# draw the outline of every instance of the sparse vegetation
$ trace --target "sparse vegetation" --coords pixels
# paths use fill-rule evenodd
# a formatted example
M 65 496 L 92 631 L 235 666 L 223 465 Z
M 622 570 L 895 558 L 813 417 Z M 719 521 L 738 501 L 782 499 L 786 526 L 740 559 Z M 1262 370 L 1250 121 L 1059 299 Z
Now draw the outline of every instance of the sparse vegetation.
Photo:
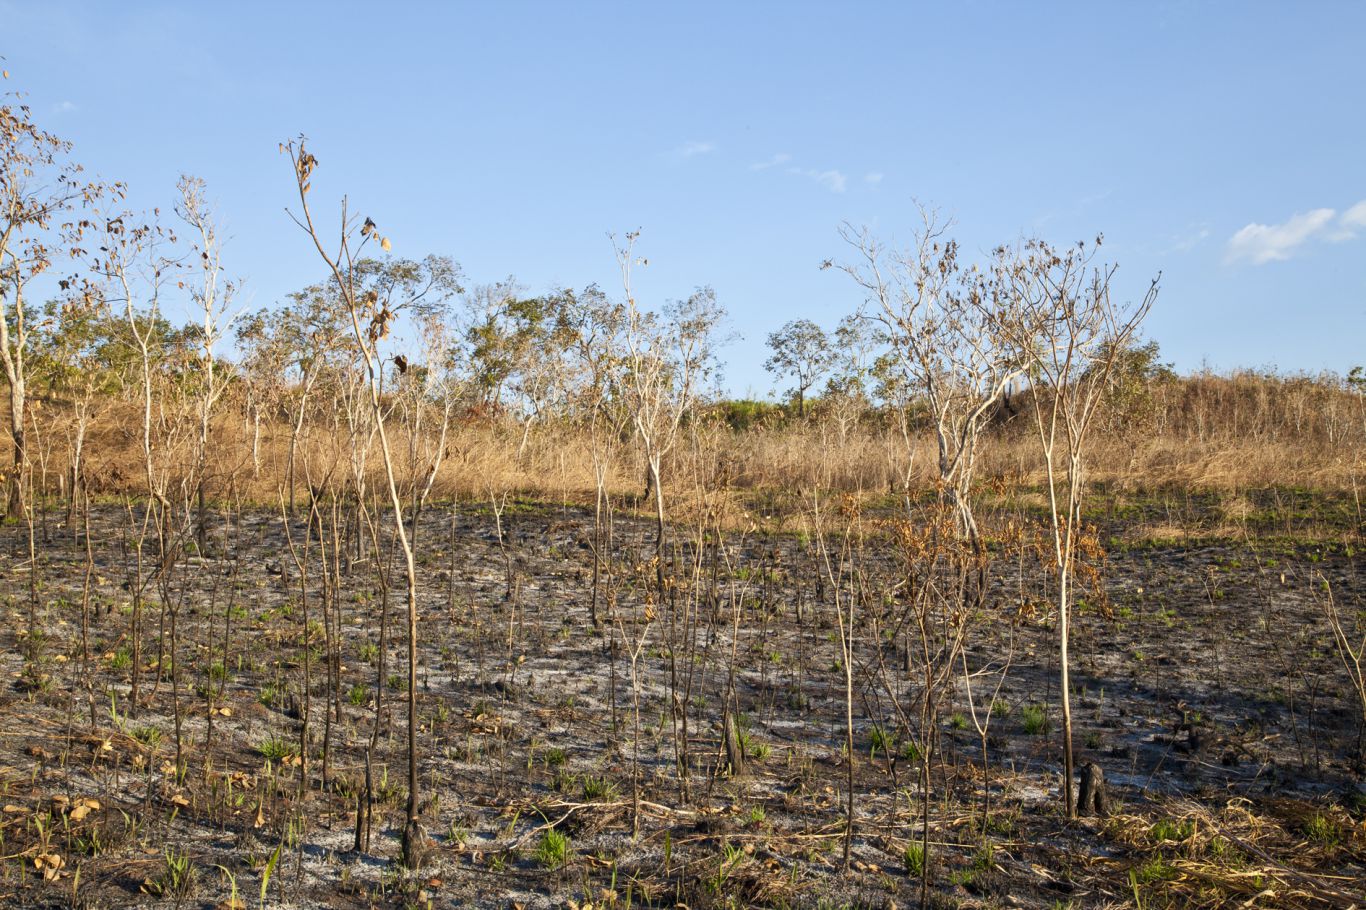
M 27 106 L 6 95 L 0 111 L 0 353 L 10 401 L 0 587 L 8 749 L 0 782 L 0 902 L 7 906 L 115 906 L 137 888 L 151 900 L 245 910 L 238 879 L 264 906 L 429 906 L 569 898 L 579 907 L 864 905 L 933 906 L 963 898 L 1048 907 L 1064 882 L 1077 901 L 1131 899 L 1137 906 L 1346 906 L 1362 902 L 1366 617 L 1360 564 L 1366 415 L 1360 375 L 1177 374 L 1138 332 L 1159 287 L 1145 278 L 1128 307 L 1097 243 L 1059 249 L 1032 238 L 972 258 L 928 209 L 905 251 L 849 225 L 851 292 L 869 299 L 830 329 L 796 318 L 770 334 L 768 370 L 788 387 L 788 404 L 725 400 L 717 385 L 727 312 L 709 286 L 670 303 L 639 298 L 639 231 L 610 239 L 622 287 L 531 291 L 512 280 L 477 285 L 451 258 L 395 249 L 380 211 L 353 207 L 301 138 L 280 145 L 294 182 L 299 259 L 319 273 L 275 307 L 238 313 L 230 261 L 203 182 L 186 176 L 166 214 L 125 210 L 126 188 L 89 182 Z M 1079 822 L 1074 793 L 1083 776 L 1110 789 Z M 341 198 L 337 222 L 315 223 L 314 201 Z

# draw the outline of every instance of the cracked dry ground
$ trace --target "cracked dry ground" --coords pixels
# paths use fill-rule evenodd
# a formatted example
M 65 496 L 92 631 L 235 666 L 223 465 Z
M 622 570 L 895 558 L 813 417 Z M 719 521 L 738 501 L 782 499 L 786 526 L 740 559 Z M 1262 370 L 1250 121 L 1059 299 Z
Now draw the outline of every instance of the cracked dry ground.
M 40 526 L 36 578 L 24 527 L 4 527 L 0 563 L 5 606 L 0 901 L 6 906 L 370 907 L 917 906 L 921 895 L 912 841 L 924 806 L 913 745 L 897 726 L 893 701 L 909 707 L 919 683 L 902 671 L 904 640 L 860 623 L 856 643 L 854 830 L 849 868 L 842 861 L 846 790 L 844 678 L 835 616 L 809 540 L 794 533 L 734 537 L 716 591 L 698 612 L 687 708 L 689 769 L 685 799 L 677 771 L 667 612 L 641 602 L 653 525 L 628 516 L 617 520 L 619 633 L 590 622 L 591 512 L 521 504 L 502 516 L 503 540 L 488 508 L 429 509 L 419 524 L 420 632 L 418 695 L 427 856 L 416 876 L 396 864 L 406 786 L 402 570 L 392 562 L 387 632 L 373 563 L 348 566 L 332 598 L 315 563 L 303 585 L 276 512 L 215 517 L 207 554 L 186 557 L 141 607 L 140 705 L 130 704 L 131 622 L 137 571 L 126 508 L 99 506 L 92 516 L 88 677 L 81 638 L 86 542 L 53 513 Z M 931 902 L 937 906 L 1343 906 L 1363 901 L 1362 717 L 1322 613 L 1328 591 L 1349 620 L 1366 608 L 1356 557 L 1348 544 L 1275 538 L 1134 543 L 1111 548 L 1104 574 L 1108 610 L 1079 607 L 1074 632 L 1074 705 L 1079 763 L 1098 762 L 1111 785 L 1111 817 L 1066 821 L 1061 811 L 1054 616 L 1041 609 L 1015 630 L 1012 665 L 995 698 L 957 683 L 938 720 L 939 749 L 930 786 Z M 978 668 L 1005 654 L 1020 568 L 1003 564 L 969 641 L 968 662 Z M 722 724 L 733 645 L 745 774 L 725 775 Z M 356 808 L 378 715 L 370 772 L 376 807 L 368 851 L 353 851 Z M 164 597 L 179 603 L 173 675 Z M 327 697 L 327 640 L 338 642 L 335 697 Z M 990 721 L 985 770 L 971 709 Z M 305 709 L 310 719 L 307 774 L 298 747 Z M 740 603 L 739 639 L 732 641 L 732 603 Z M 640 788 L 638 820 L 632 780 L 638 753 Z M 292 527 L 296 547 L 306 540 L 303 516 Z M 176 702 L 182 765 L 176 767 Z

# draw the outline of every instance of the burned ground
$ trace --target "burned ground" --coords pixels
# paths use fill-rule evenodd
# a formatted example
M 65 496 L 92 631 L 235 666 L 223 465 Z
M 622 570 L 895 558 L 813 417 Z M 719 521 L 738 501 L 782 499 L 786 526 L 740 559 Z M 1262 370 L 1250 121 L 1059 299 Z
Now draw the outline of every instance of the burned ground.
M 1324 616 L 1328 597 L 1353 622 L 1365 607 L 1352 534 L 1302 534 L 1273 522 L 1237 537 L 1213 527 L 1164 537 L 1157 509 L 1101 512 L 1101 585 L 1077 601 L 1072 683 L 1079 767 L 1097 763 L 1109 787 L 1109 816 L 1068 821 L 1061 808 L 1055 618 L 1038 563 L 998 554 L 987 599 L 970 624 L 965 665 L 979 674 L 970 694 L 959 673 L 928 732 L 905 720 L 920 682 L 890 595 L 857 603 L 853 759 L 855 820 L 848 868 L 843 857 L 847 779 L 844 676 L 836 615 L 815 540 L 785 522 L 739 530 L 696 551 L 685 527 L 675 527 L 662 590 L 651 557 L 653 524 L 625 514 L 615 521 L 611 595 L 603 588 L 592 623 L 593 513 L 580 509 L 522 503 L 496 517 L 486 505 L 428 509 L 418 524 L 420 639 L 418 694 L 427 855 L 417 876 L 396 864 L 406 782 L 402 584 L 383 596 L 376 564 L 348 545 L 329 553 L 341 574 L 324 579 L 303 512 L 291 526 L 296 555 L 308 544 L 309 578 L 301 579 L 278 512 L 217 514 L 206 547 L 141 588 L 133 538 L 139 515 L 109 504 L 92 513 L 88 597 L 85 535 L 53 513 L 38 524 L 36 567 L 24 526 L 6 526 L 1 567 L 8 622 L 3 643 L 3 898 L 7 906 L 707 906 L 915 906 L 920 898 L 919 824 L 926 807 L 916 745 L 928 734 L 938 745 L 929 782 L 930 900 L 937 906 L 1336 906 L 1362 901 L 1366 851 L 1362 715 Z M 368 771 L 375 805 L 368 849 L 353 849 L 372 736 Z M 890 580 L 897 570 L 875 529 L 866 542 L 869 577 Z M 133 600 L 140 589 L 139 704 L 131 704 Z M 733 733 L 723 726 L 733 666 Z

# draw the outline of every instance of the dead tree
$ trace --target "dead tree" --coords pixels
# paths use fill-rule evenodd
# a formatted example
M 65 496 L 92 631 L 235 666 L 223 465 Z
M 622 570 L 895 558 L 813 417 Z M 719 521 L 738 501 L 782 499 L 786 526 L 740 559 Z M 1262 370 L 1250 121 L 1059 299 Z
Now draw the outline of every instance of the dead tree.
M 939 222 L 934 212 L 921 209 L 922 224 L 908 250 L 889 249 L 865 230 L 844 225 L 840 236 L 857 251 L 856 261 L 839 267 L 869 294 L 875 306 L 871 318 L 880 324 L 890 349 L 883 364 L 910 393 L 924 396 L 935 435 L 940 494 L 956 509 L 959 532 L 974 543 L 980 540 L 970 500 L 981 431 L 999 398 L 1024 368 L 1011 342 L 1010 327 L 1018 321 L 1016 299 L 1000 293 L 991 271 L 960 263 L 958 243 L 945 236 L 948 226 Z
M 317 161 L 301 141 L 282 144 L 282 150 L 289 155 L 296 181 L 301 214 L 291 217 L 306 232 L 329 272 L 349 318 L 356 349 L 363 361 L 369 402 L 385 470 L 386 490 L 393 515 L 396 537 L 403 553 L 407 595 L 407 650 L 408 654 L 407 721 L 408 795 L 402 841 L 402 864 L 413 870 L 420 864 L 423 836 L 420 824 L 420 787 L 417 738 L 417 645 L 418 623 L 416 558 L 404 517 L 404 508 L 398 485 L 396 460 L 386 426 L 387 409 L 380 392 L 384 359 L 379 352 L 380 342 L 387 337 L 398 309 L 415 302 L 414 296 L 405 302 L 394 298 L 398 285 L 384 282 L 366 287 L 360 255 L 371 241 L 388 251 L 390 240 L 381 237 L 374 222 L 368 218 L 358 226 L 356 217 L 350 214 L 346 197 L 342 199 L 340 237 L 336 251 L 329 253 L 313 220 L 307 199 Z
M 1091 266 L 1101 238 L 1093 246 L 1082 244 L 1060 251 L 1039 240 L 1029 241 L 1016 251 L 1000 249 L 994 271 L 999 293 L 1011 299 L 1018 317 L 1004 326 L 1028 369 L 1033 387 L 1029 396 L 1046 474 L 1053 569 L 1057 578 L 1058 631 L 1065 803 L 1068 817 L 1076 817 L 1072 785 L 1074 776 L 1069 645 L 1073 587 L 1083 549 L 1088 546 L 1082 520 L 1088 435 L 1116 362 L 1156 300 L 1159 286 L 1156 278 L 1138 303 L 1122 304 L 1110 295 L 1115 266 Z
M 206 485 L 208 469 L 208 456 L 214 409 L 227 386 L 227 379 L 216 367 L 214 348 L 222 340 L 234 317 L 229 310 L 236 287 L 232 281 L 222 282 L 221 245 L 212 213 L 204 197 L 205 184 L 201 179 L 183 176 L 178 185 L 181 197 L 176 211 L 198 237 L 199 260 L 202 272 L 200 282 L 189 291 L 202 314 L 199 341 L 198 437 L 196 441 L 194 482 L 197 511 L 197 537 L 200 553 L 204 553 L 207 547 Z

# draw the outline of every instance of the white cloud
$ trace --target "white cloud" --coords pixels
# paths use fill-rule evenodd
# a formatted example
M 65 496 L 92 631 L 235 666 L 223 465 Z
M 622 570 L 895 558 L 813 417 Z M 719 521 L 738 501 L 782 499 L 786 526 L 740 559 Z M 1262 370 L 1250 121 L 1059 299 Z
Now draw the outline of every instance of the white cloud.
M 847 178 L 845 174 L 835 169 L 820 171 L 813 169 L 805 169 L 794 167 L 788 169 L 787 173 L 806 177 L 820 183 L 832 192 L 843 193 L 847 185 Z
M 674 150 L 674 154 L 679 157 L 685 159 L 713 152 L 716 150 L 716 146 L 713 142 L 707 141 L 691 141 Z
M 786 153 L 777 153 L 771 157 L 768 161 L 755 163 L 750 165 L 750 171 L 761 171 L 785 164 L 791 160 L 791 156 Z
M 1358 228 L 1366 229 L 1366 200 L 1362 200 L 1343 212 L 1339 220 L 1339 224 L 1344 230 L 1351 231 Z
M 822 170 L 792 165 L 783 168 L 784 173 L 807 178 L 820 184 L 832 192 L 843 193 L 847 189 L 848 176 L 839 170 L 835 169 Z M 793 160 L 790 154 L 783 152 L 774 155 L 766 161 L 752 163 L 749 167 L 750 171 L 759 172 L 787 165 Z M 883 178 L 881 173 L 870 173 L 865 178 L 870 183 L 875 183 Z
M 1250 261 L 1256 265 L 1289 259 L 1298 248 L 1317 237 L 1324 235 L 1332 228 L 1336 212 L 1329 208 L 1321 208 L 1294 215 L 1281 224 L 1271 225 L 1250 222 L 1233 235 L 1227 243 L 1226 262 Z
M 865 182 L 871 185 L 877 185 L 883 180 L 884 174 L 880 172 L 868 172 L 864 178 Z
M 54 113 L 68 113 L 76 111 L 78 107 L 76 104 L 69 100 L 64 100 L 54 107 Z

